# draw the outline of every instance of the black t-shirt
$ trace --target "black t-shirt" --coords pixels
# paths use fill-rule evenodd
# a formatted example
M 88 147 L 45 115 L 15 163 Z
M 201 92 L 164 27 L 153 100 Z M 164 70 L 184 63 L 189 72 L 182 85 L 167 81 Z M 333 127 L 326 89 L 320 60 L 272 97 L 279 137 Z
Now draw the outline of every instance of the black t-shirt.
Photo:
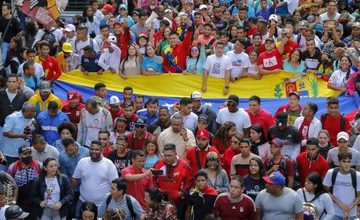
M 298 132 L 298 129 L 291 125 L 282 130 L 280 130 L 278 126 L 275 125 L 268 130 L 268 140 L 272 140 L 275 138 L 279 138 L 279 139 L 287 141 L 288 143 L 297 144 L 301 142 L 300 136 Z
M 3 37 L 3 42 L 9 43 L 12 37 L 16 36 L 21 30 L 19 21 L 16 18 L 12 17 L 11 19 L 5 19 L 4 17 L 0 17 L 0 32 L 2 33 Z M 7 25 L 9 21 L 10 20 L 11 22 L 6 33 L 5 33 Z
M 319 49 L 317 48 L 316 47 L 314 56 L 311 56 L 308 51 L 304 51 L 302 54 L 302 57 L 304 61 L 305 65 L 308 71 L 309 70 L 317 70 L 321 62 L 321 53 Z
M 111 151 L 108 155 L 107 158 L 113 162 L 116 168 L 119 175 L 120 176 L 121 176 L 121 172 L 123 168 L 129 167 L 132 163 L 131 160 L 133 151 L 129 149 L 127 153 L 123 157 L 119 157 L 116 150 Z
M 253 199 L 255 202 L 256 197 L 261 190 L 265 189 L 265 182 L 262 178 L 258 179 L 254 179 L 249 175 L 248 175 L 244 178 L 245 194 L 247 195 Z
M 215 201 L 217 197 L 214 195 L 208 195 L 198 196 L 200 195 L 196 192 L 195 192 L 190 195 L 188 202 L 189 207 L 190 206 L 193 206 L 194 214 L 194 220 L 200 220 L 204 219 L 206 215 L 211 214 L 214 206 Z

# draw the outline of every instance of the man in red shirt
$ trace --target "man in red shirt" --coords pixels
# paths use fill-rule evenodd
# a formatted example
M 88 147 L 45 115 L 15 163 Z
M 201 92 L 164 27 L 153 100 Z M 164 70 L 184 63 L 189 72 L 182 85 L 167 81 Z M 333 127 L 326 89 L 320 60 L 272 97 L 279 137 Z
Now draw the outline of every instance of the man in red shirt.
M 81 95 L 76 91 L 69 91 L 67 95 L 67 100 L 68 104 L 65 105 L 62 110 L 65 114 L 66 113 L 70 120 L 74 125 L 77 125 L 80 121 L 80 114 L 81 110 L 85 108 L 85 106 L 82 102 L 81 104 Z
M 110 134 L 108 130 L 103 130 L 105 129 L 101 130 L 100 130 L 98 134 L 98 140 L 101 144 L 102 150 L 103 151 L 102 153 L 104 157 L 107 157 L 109 153 L 113 150 L 111 147 L 110 138 Z
M 123 106 L 124 112 L 122 116 L 126 119 L 126 130 L 130 132 L 134 131 L 135 129 L 135 122 L 138 117 L 136 113 L 135 112 L 134 104 L 132 100 L 128 100 L 130 101 L 124 101 Z
M 185 215 L 186 207 L 186 201 L 185 197 L 189 192 L 191 185 L 190 165 L 183 159 L 177 156 L 176 151 L 176 146 L 173 144 L 165 144 L 163 152 L 163 158 L 158 161 L 154 166 L 154 169 L 159 169 L 163 170 L 163 175 L 154 175 L 154 184 L 163 192 L 167 193 L 169 200 L 173 202 L 176 205 L 178 217 L 180 219 L 184 219 Z
M 328 164 L 325 158 L 319 154 L 319 142 L 317 138 L 309 138 L 307 141 L 307 145 L 306 147 L 307 151 L 300 154 L 298 156 L 296 159 L 301 185 L 301 187 L 304 187 L 305 181 L 309 174 L 313 172 L 317 172 L 322 178 L 324 178 L 329 168 Z
M 282 70 L 283 61 L 282 60 L 282 56 L 279 52 L 275 47 L 275 43 L 273 38 L 267 38 L 265 41 L 265 47 L 266 51 L 260 54 L 258 60 L 257 64 L 259 69 L 259 73 L 262 75 L 278 73 Z
M 127 135 L 128 143 L 128 147 L 133 150 L 144 150 L 144 144 L 146 139 L 155 139 L 155 136 L 146 130 L 146 119 L 142 117 L 140 117 L 136 119 L 135 124 L 135 131 L 132 132 Z
M 193 34 L 193 28 L 191 20 L 188 17 L 188 24 L 184 39 L 182 43 L 179 43 L 179 34 L 176 32 L 172 32 L 169 37 L 169 40 L 170 46 L 165 50 L 163 55 L 164 59 L 163 65 L 165 73 L 182 73 L 185 69 L 186 71 L 186 59 L 190 51 L 191 42 Z
M 257 51 L 258 53 L 259 54 L 263 52 L 265 52 L 265 46 L 266 45 L 262 44 L 262 35 L 259 33 L 254 33 L 252 37 L 252 45 L 248 46 L 245 51 L 246 51 L 247 54 L 249 54 L 253 51 Z
M 249 108 L 245 110 L 249 115 L 251 122 L 252 126 L 253 125 L 257 124 L 262 126 L 266 135 L 269 128 L 275 124 L 275 121 L 271 114 L 267 111 L 263 109 L 262 109 L 260 105 L 261 101 L 260 97 L 256 96 L 251 96 L 249 99 Z
M 49 55 L 50 50 L 50 46 L 48 42 L 46 41 L 41 41 L 39 45 L 40 51 L 39 49 L 39 54 L 35 59 L 36 62 L 41 64 L 43 66 L 45 74 L 46 80 L 53 82 L 54 81 L 58 79 L 61 75 L 62 74 L 60 65 L 55 57 Z
M 121 170 L 121 176 L 126 180 L 127 184 L 127 193 L 135 198 L 139 202 L 143 209 L 147 208 L 144 198 L 145 194 L 144 193 L 147 189 L 153 186 L 152 171 L 144 169 L 145 155 L 143 151 L 137 150 L 133 152 L 132 159 L 132 165 Z
M 194 174 L 203 167 L 206 159 L 207 154 L 210 152 L 214 152 L 218 154 L 219 154 L 218 150 L 214 147 L 209 145 L 210 137 L 210 132 L 205 129 L 199 129 L 196 134 L 196 140 L 197 146 L 191 147 L 188 151 L 186 156 L 186 160 L 189 162 L 191 169 L 192 174 Z
M 235 219 L 242 220 L 256 220 L 257 218 L 256 211 L 256 207 L 254 201 L 250 197 L 243 193 L 244 189 L 244 183 L 243 179 L 239 176 L 234 176 L 230 183 L 230 187 L 229 192 L 223 193 L 219 195 L 215 202 L 214 207 L 214 212 L 215 216 L 219 217 L 223 220 L 231 220 Z
M 109 103 L 109 107 L 108 109 L 112 116 L 113 121 L 114 120 L 122 115 L 123 115 L 124 111 L 121 107 L 121 103 L 118 97 L 116 96 L 111 96 L 110 99 Z
M 342 131 L 344 131 L 348 133 L 350 133 L 350 124 L 348 120 L 344 116 L 339 113 L 339 100 L 335 97 L 329 97 L 327 100 L 327 107 L 328 113 L 321 115 L 321 119 L 320 120 L 322 124 L 322 128 L 328 131 L 330 135 L 330 141 L 333 147 L 334 146 L 338 146 L 336 138 L 338 133 Z

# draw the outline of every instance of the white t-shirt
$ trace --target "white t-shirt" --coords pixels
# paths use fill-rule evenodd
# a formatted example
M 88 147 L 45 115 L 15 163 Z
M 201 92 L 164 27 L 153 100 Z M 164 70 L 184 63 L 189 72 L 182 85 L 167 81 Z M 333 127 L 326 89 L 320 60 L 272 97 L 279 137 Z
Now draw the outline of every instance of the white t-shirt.
M 73 174 L 73 178 L 81 180 L 80 191 L 80 200 L 83 202 L 87 201 L 94 202 L 98 206 L 100 206 L 102 200 L 107 193 L 110 192 L 111 184 L 112 180 L 118 178 L 118 174 L 115 166 L 110 160 L 106 158 L 102 158 L 102 160 L 98 162 L 92 162 L 89 156 L 80 160 L 77 165 Z
M 352 204 L 355 198 L 355 194 L 353 184 L 352 186 L 351 174 L 349 173 L 344 175 L 339 171 L 336 177 L 334 186 L 333 187 L 333 196 L 334 196 L 344 204 L 348 206 Z M 334 169 L 330 169 L 326 174 L 323 181 L 323 185 L 329 188 L 332 184 L 332 174 Z M 337 205 L 334 203 L 335 212 L 337 216 L 343 217 L 344 213 L 342 209 Z M 355 217 L 357 213 L 356 212 L 356 206 L 349 212 L 349 217 Z M 356 173 L 357 183 L 360 183 L 360 173 L 356 171 Z M 357 184 L 357 188 L 356 191 L 360 193 L 360 184 Z
M 33 65 L 34 65 L 35 71 L 35 76 L 38 76 L 36 77 L 41 78 L 45 76 L 44 70 L 41 64 L 35 62 Z M 19 66 L 17 74 L 20 76 L 23 76 L 24 74 L 24 72 L 23 67 L 25 63 L 28 63 L 26 62 L 23 63 Z
M 99 111 L 99 112 L 93 115 L 86 111 L 86 115 L 85 117 L 87 133 L 86 132 L 85 146 L 90 146 L 91 141 L 99 139 L 98 138 L 98 132 L 103 128 L 105 123 L 106 123 L 106 118 L 102 110 Z
M 110 54 L 109 49 L 104 49 L 104 51 L 101 55 L 99 59 L 98 65 L 106 71 L 110 69 L 108 68 L 112 68 L 117 72 L 115 73 L 119 73 L 119 71 L 121 60 L 121 52 L 119 48 L 114 44 L 112 44 L 112 48 L 115 50 L 111 53 Z
M 225 78 L 225 71 L 227 70 L 231 70 L 232 68 L 232 66 L 230 58 L 228 56 L 224 55 L 222 57 L 218 57 L 214 54 L 207 57 L 204 67 L 204 69 L 208 70 L 210 76 L 218 78 Z
M 83 55 L 83 48 L 85 48 L 87 46 L 92 46 L 95 51 L 98 52 L 99 52 L 99 47 L 95 40 L 94 40 L 90 38 L 89 38 L 85 41 L 81 41 L 81 40 L 76 42 L 75 41 L 74 52 L 81 56 Z M 94 42 L 91 44 L 90 45 L 90 40 Z
M 233 113 L 230 112 L 227 107 L 222 109 L 218 112 L 218 115 L 216 121 L 217 123 L 223 125 L 225 122 L 230 121 L 234 122 L 236 125 L 237 131 L 243 133 L 243 130 L 248 128 L 251 127 L 251 122 L 250 118 L 248 114 L 243 108 L 239 108 L 237 112 Z
M 47 187 L 45 193 L 44 198 L 46 202 L 47 206 L 47 207 L 52 208 L 56 203 L 60 201 L 60 187 L 58 182 L 57 177 L 51 178 L 45 177 L 45 182 Z
M 346 82 L 346 78 L 347 72 L 343 72 L 342 70 L 336 70 L 336 71 L 332 73 L 328 82 L 334 84 L 339 87 L 345 87 Z M 351 69 L 350 68 L 350 73 L 348 79 L 352 75 L 354 71 Z
M 231 78 L 235 78 L 241 76 L 243 73 L 243 69 L 245 68 L 249 68 L 250 64 L 249 55 L 243 52 L 242 52 L 239 54 L 235 54 L 234 51 L 229 51 L 227 54 L 227 55 L 230 59 L 233 67 L 231 70 Z
M 325 21 L 330 20 L 328 16 L 328 13 L 326 12 L 320 15 L 320 22 L 322 25 Z M 331 20 L 339 21 L 338 20 L 340 16 L 340 15 L 337 11 L 336 14 L 333 20 L 332 18 Z
M 335 147 L 329 150 L 327 159 L 328 163 L 334 164 L 336 166 L 340 166 L 340 163 L 338 159 L 339 149 L 339 147 Z M 360 164 L 360 152 L 353 148 L 350 148 L 349 146 L 348 150 L 352 155 L 351 165 L 352 167 L 359 166 Z

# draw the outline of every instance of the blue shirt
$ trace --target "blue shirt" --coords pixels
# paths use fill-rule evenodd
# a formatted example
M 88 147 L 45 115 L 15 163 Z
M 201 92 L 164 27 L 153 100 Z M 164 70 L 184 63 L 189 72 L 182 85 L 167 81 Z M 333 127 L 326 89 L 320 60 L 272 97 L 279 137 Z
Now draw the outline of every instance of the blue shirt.
M 142 109 L 138 111 L 137 114 L 139 117 L 143 117 L 146 118 L 146 126 L 149 128 L 152 123 L 158 119 L 158 114 L 157 112 L 152 116 L 151 117 L 147 109 Z
M 146 155 L 145 164 L 144 163 L 144 168 L 147 169 L 153 168 L 154 164 L 160 159 L 159 155 L 156 154 L 152 157 L 151 157 L 148 155 Z
M 102 68 L 98 65 L 99 57 L 100 59 L 100 54 L 98 53 L 96 53 L 95 57 L 91 58 L 87 58 L 84 56 L 82 56 L 81 60 L 81 64 L 85 71 L 92 72 L 96 72 L 100 70 Z
M 67 115 L 63 112 L 59 110 L 58 109 L 56 117 L 51 117 L 48 112 L 49 111 L 40 112 L 37 117 L 37 120 L 39 124 L 39 133 L 43 135 L 47 143 L 51 145 L 55 143 L 55 141 L 59 139 L 60 137 L 58 133 L 58 127 L 61 123 L 66 122 L 70 122 L 70 121 Z
M 250 18 L 255 17 L 255 10 L 253 9 L 254 8 L 248 5 L 246 5 L 248 8 L 247 17 Z M 238 15 L 239 9 L 234 5 L 229 8 L 233 10 L 230 10 L 230 13 L 236 16 Z
M 145 56 L 142 63 L 141 68 L 145 70 L 145 71 L 152 72 L 156 72 L 161 73 L 163 72 L 162 67 L 162 65 L 158 63 L 159 58 L 160 58 L 159 56 L 155 56 L 153 60 L 152 61 L 149 57 Z
M 284 70 L 294 73 L 301 75 L 304 71 L 305 73 L 306 67 L 304 61 L 301 61 L 298 67 L 298 68 L 295 69 L 290 63 L 290 62 L 286 60 L 283 64 L 283 70 Z
M 41 81 L 40 77 L 35 75 L 36 76 L 24 76 L 26 75 L 23 76 L 25 84 L 30 88 L 35 91 L 39 88 Z
M 17 112 L 15 112 L 6 117 L 5 122 L 3 129 L 3 132 L 12 132 L 18 134 L 23 134 L 26 126 L 30 126 L 31 130 L 34 131 L 35 127 L 33 126 L 34 118 L 28 119 L 24 117 L 21 111 Z M 4 155 L 12 157 L 18 157 L 18 149 L 20 146 L 29 142 L 29 140 L 25 140 L 22 138 L 11 138 L 4 136 L 4 144 L 1 148 L 1 150 L 4 154 Z
M 126 18 L 127 22 L 128 22 L 128 26 L 131 27 L 134 25 L 135 25 L 135 23 L 131 16 L 128 15 Z M 120 22 L 124 22 L 125 18 L 121 18 L 119 14 L 116 18 L 116 20 Z
M 71 179 L 75 170 L 76 166 L 81 159 L 89 156 L 89 151 L 87 148 L 80 146 L 77 143 L 78 147 L 78 151 L 77 154 L 73 155 L 69 155 L 64 149 L 59 155 L 59 164 L 61 173 L 65 175 L 70 179 Z
M 268 20 L 270 16 L 270 15 L 274 13 L 274 9 L 271 5 L 271 7 L 267 7 L 264 12 L 261 8 L 257 13 L 256 11 L 256 17 L 260 16 L 264 18 L 266 20 Z

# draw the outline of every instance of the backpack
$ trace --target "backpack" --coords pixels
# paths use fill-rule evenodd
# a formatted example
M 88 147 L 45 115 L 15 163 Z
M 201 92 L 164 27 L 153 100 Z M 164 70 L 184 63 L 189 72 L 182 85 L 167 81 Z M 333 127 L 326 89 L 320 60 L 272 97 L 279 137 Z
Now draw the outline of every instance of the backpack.
M 357 181 L 356 170 L 352 168 L 350 170 L 351 179 L 353 188 L 354 188 L 355 192 L 355 198 L 357 198 Z M 341 168 L 337 167 L 333 169 L 333 171 L 331 179 L 331 185 L 328 192 L 333 193 L 333 187 L 335 183 L 336 177 L 340 169 Z
M 291 162 L 295 170 L 296 170 L 296 163 L 293 159 L 292 160 L 290 156 L 284 155 L 283 155 L 280 161 L 279 166 L 280 164 L 279 169 L 279 171 L 285 176 L 287 176 L 287 160 L 291 160 Z M 269 170 L 272 166 L 273 168 L 274 163 L 273 159 L 270 159 L 267 165 L 266 169 Z
M 345 131 L 345 127 L 346 119 L 342 114 L 341 116 L 341 121 L 340 123 L 341 131 Z M 328 113 L 324 113 L 326 114 L 321 115 L 321 122 L 323 129 L 324 127 L 325 121 L 328 115 Z
M 135 220 L 137 216 L 136 217 L 136 213 L 134 211 L 133 206 L 131 200 L 131 198 L 127 195 L 125 195 L 126 203 L 128 208 L 130 212 L 131 218 L 134 220 Z M 112 198 L 111 194 L 107 197 L 106 202 L 106 210 Z
M 53 32 L 57 29 L 50 30 L 46 30 L 48 29 L 44 30 L 44 33 L 42 37 L 41 36 L 41 41 L 46 41 L 51 45 L 55 44 L 56 42 L 56 38 Z
M 304 218 L 306 219 L 310 219 L 319 220 L 320 218 L 324 212 L 319 216 L 318 210 L 317 208 L 312 202 L 316 200 L 321 194 L 316 195 L 311 201 L 308 201 L 305 193 L 304 188 L 301 188 L 303 195 L 304 198 L 303 207 Z

